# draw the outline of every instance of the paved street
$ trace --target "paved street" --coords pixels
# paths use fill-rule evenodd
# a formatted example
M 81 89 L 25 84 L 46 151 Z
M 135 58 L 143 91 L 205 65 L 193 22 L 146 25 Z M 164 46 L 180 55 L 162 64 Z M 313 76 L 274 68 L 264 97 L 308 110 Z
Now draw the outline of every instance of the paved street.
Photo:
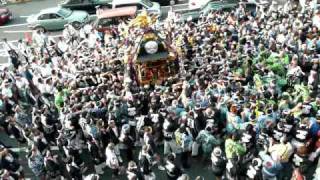
M 30 2 L 18 4 L 13 4 L 6 6 L 12 11 L 14 18 L 14 19 L 3 26 L 0 26 L 0 37 L 5 37 L 9 40 L 16 40 L 22 37 L 23 33 L 19 31 L 25 31 L 29 30 L 26 25 L 26 18 L 31 14 L 37 13 L 38 12 L 42 9 L 54 6 L 56 6 L 60 0 L 35 0 Z
M 0 37 L 5 37 L 9 40 L 16 40 L 22 37 L 23 37 L 23 32 L 27 31 L 31 31 L 29 30 L 26 24 L 26 18 L 31 14 L 37 13 L 38 12 L 42 9 L 50 7 L 56 6 L 60 0 L 35 0 L 27 3 L 7 5 L 9 6 L 7 6 L 13 13 L 14 19 L 3 26 L 0 26 Z M 170 7 L 167 6 L 162 8 L 163 14 L 165 18 Z M 182 5 L 177 5 L 173 8 L 175 9 L 182 9 L 187 8 L 186 4 Z M 59 32 L 55 32 L 52 34 L 57 33 Z
M 18 39 L 24 38 L 24 33 L 32 33 L 32 31 L 27 27 L 26 22 L 26 18 L 31 14 L 39 12 L 42 9 L 54 6 L 56 6 L 60 0 L 34 0 L 28 3 L 8 5 L 9 9 L 13 12 L 14 18 L 12 21 L 3 26 L 0 26 L 0 66 L 7 61 L 6 53 L 4 52 L 3 47 L 1 42 L 1 38 L 7 38 L 11 43 L 12 41 L 14 45 Z M 20 144 L 14 139 L 9 138 L 4 132 L 0 132 L 0 141 L 5 143 L 7 145 L 15 147 L 11 149 L 19 154 L 19 162 L 23 165 L 25 172 L 26 178 L 33 180 L 39 179 L 32 173 L 28 167 L 26 156 L 27 147 L 26 144 Z M 196 178 L 199 174 L 206 180 L 214 180 L 215 178 L 212 173 L 210 169 L 210 164 L 207 162 L 205 162 L 201 159 L 195 158 L 190 160 L 190 164 L 192 168 L 185 171 L 190 175 L 192 180 Z M 81 157 L 82 157 L 88 166 L 88 170 L 85 174 L 93 173 L 93 166 L 92 159 L 88 153 L 85 150 Z M 155 166 L 153 170 L 154 170 L 157 176 L 157 180 L 163 180 L 167 179 L 166 176 L 165 171 L 160 171 Z M 106 180 L 112 179 L 110 169 L 106 168 L 105 173 L 101 179 Z M 184 3 L 173 6 L 174 11 L 175 10 L 187 9 L 187 4 Z M 166 18 L 169 8 L 171 7 L 167 6 L 162 8 L 162 18 Z M 50 36 L 57 36 L 61 35 L 61 31 L 50 32 Z M 306 179 L 311 179 L 311 175 L 314 170 L 313 166 L 309 171 L 308 175 Z M 291 172 L 289 167 L 282 172 L 288 176 Z M 163 146 L 159 146 L 159 151 L 162 155 Z M 138 157 L 138 151 L 134 150 L 135 156 L 133 157 Z M 120 179 L 126 179 L 125 176 L 121 176 Z M 57 151 L 56 145 L 52 150 Z M 61 163 L 62 168 L 66 163 Z M 178 155 L 177 160 L 181 159 Z
M 13 4 L 6 6 L 12 11 L 14 18 L 14 19 L 3 26 L 0 26 L 0 37 L 4 37 L 14 44 L 20 39 L 24 39 L 25 33 L 32 33 L 32 32 L 27 26 L 26 22 L 26 18 L 30 15 L 38 12 L 42 9 L 55 6 L 59 3 L 60 0 L 34 0 L 31 2 L 24 3 L 18 4 Z M 6 59 L 7 54 L 3 49 L 3 45 L 0 41 L 0 64 L 6 63 L 7 61 L 7 57 Z M 173 7 L 174 10 L 186 9 L 187 7 L 186 1 L 181 1 L 182 4 L 178 4 Z M 167 13 L 169 9 L 169 6 L 166 6 L 162 7 L 162 18 L 163 18 L 167 17 Z M 59 36 L 61 33 L 61 31 L 55 31 L 50 33 L 51 36 Z

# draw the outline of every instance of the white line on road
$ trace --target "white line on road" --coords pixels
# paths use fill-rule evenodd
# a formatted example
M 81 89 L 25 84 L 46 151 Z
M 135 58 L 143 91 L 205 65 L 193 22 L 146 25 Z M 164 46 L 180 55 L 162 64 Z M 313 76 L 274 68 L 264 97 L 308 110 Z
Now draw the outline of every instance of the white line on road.
M 29 24 L 27 23 L 23 23 L 21 24 L 16 24 L 4 26 L 0 26 L 0 29 L 8 28 L 13 27 L 23 26 L 27 26 Z
M 187 4 L 189 3 L 185 3 L 183 4 L 178 4 L 171 6 L 161 6 L 161 8 L 165 8 L 174 7 L 180 7 L 181 5 L 181 7 L 189 5 Z
M 12 150 L 14 152 L 22 152 L 22 151 L 26 152 L 28 149 L 26 147 L 23 147 L 19 148 L 10 148 L 10 150 Z
M 4 48 L 4 43 L 2 42 L 0 42 L 0 57 L 7 57 L 9 56 L 7 51 L 5 50 L 4 50 L 3 46 Z M 13 44 L 17 43 L 18 40 L 12 40 L 7 42 L 14 45 L 13 47 L 17 47 Z M 61 34 L 56 34 L 58 35 L 53 35 L 49 37 L 55 38 L 60 37 L 63 35 Z M 22 37 L 21 39 L 23 39 Z
M 16 148 L 10 148 L 10 150 L 12 150 L 14 152 L 27 152 L 28 150 L 28 148 L 26 147 L 18 147 Z M 56 151 L 60 149 L 59 148 L 58 146 L 50 146 L 50 148 L 52 151 Z
M 27 16 L 20 16 L 20 18 L 27 18 L 31 15 Z
M 5 33 L 19 33 L 30 32 L 34 32 L 31 30 L 15 30 L 17 31 L 14 30 L 12 31 L 2 31 Z
M 55 38 L 63 36 L 61 35 L 63 34 L 58 34 L 56 35 L 50 35 L 49 37 Z M 11 43 L 16 43 L 19 41 L 17 40 L 11 40 L 7 42 Z M 1 48 L 1 47 L 3 43 L 4 42 L 0 42 L 0 50 Z M 20 38 L 22 39 L 25 37 Z M 30 32 L 32 32 L 31 30 Z

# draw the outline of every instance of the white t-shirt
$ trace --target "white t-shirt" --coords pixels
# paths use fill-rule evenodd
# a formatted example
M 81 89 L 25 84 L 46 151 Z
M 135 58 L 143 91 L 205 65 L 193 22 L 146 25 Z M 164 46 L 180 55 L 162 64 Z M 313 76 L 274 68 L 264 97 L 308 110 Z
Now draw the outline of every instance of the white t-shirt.
M 17 79 L 16 84 L 19 89 L 23 87 L 27 87 L 25 86 L 29 84 L 27 80 L 24 78 L 20 78 L 20 80 L 18 80 Z
M 319 30 L 320 28 L 320 15 L 316 15 L 312 18 L 313 24 L 313 25 L 317 27 Z
M 68 48 L 69 47 L 65 41 L 59 41 L 57 45 L 59 49 L 63 52 L 66 52 Z
M 96 34 L 91 33 L 90 35 L 89 33 L 88 44 L 89 48 L 95 48 L 96 44 L 97 38 Z
M 52 67 L 51 69 L 50 65 L 45 65 L 45 66 L 41 68 L 41 73 L 44 77 L 48 77 L 51 76 Z

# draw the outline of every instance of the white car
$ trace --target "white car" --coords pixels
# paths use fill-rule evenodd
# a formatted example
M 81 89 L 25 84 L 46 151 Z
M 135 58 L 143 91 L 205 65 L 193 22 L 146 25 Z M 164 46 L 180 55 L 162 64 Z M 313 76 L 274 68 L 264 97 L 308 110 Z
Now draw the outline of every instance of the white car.
M 188 5 L 188 9 L 191 10 L 199 9 L 210 1 L 212 0 L 189 0 Z
M 112 3 L 112 8 L 126 7 L 131 6 L 136 6 L 138 11 L 142 11 L 143 9 L 147 10 L 147 12 L 159 15 L 161 15 L 161 13 L 160 4 L 156 2 L 152 2 L 149 0 L 113 0 Z

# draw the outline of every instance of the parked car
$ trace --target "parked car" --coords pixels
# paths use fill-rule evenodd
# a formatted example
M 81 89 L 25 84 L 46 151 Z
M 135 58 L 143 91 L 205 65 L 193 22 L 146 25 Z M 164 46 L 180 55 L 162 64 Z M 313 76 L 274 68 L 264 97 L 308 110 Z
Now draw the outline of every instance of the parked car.
M 188 5 L 188 9 L 191 10 L 199 9 L 210 1 L 211 0 L 189 0 Z M 219 1 L 221 0 L 217 0 L 215 1 Z
M 0 25 L 2 25 L 11 20 L 13 17 L 11 12 L 8 8 L 4 7 L 0 7 Z
M 238 5 L 238 3 L 228 3 L 228 1 L 221 1 L 217 2 L 210 2 L 205 5 L 201 10 L 200 13 L 201 13 L 206 16 L 207 15 L 212 11 L 214 10 L 217 11 L 221 10 L 224 11 L 231 11 L 231 10 L 236 8 Z
M 59 5 L 64 8 L 68 8 L 72 10 L 81 10 L 86 11 L 90 14 L 95 14 L 96 10 L 97 5 L 98 6 L 111 8 L 111 4 L 112 0 L 65 0 L 60 4 Z
M 99 31 L 97 32 L 104 32 L 110 29 L 110 26 L 119 24 L 121 20 L 127 20 L 130 18 L 136 17 L 135 16 L 137 12 L 137 8 L 134 6 L 130 6 L 132 7 L 125 7 L 121 8 L 109 9 L 105 10 L 99 14 L 97 14 L 97 18 L 93 24 L 93 27 Z
M 152 0 L 152 2 L 156 2 L 160 4 L 160 6 L 167 6 L 176 4 L 178 1 L 179 0 Z
M 29 28 L 33 29 L 50 30 L 59 30 L 64 28 L 64 25 L 68 24 L 72 24 L 74 27 L 78 28 L 83 24 L 89 22 L 89 15 L 87 12 L 83 11 L 73 11 L 65 8 L 57 7 L 53 7 L 55 8 L 50 8 L 42 10 L 37 14 L 31 15 L 31 16 L 27 18 L 27 21 Z
M 116 8 L 132 6 L 136 6 L 138 12 L 143 10 L 144 9 L 148 11 L 150 13 L 154 14 L 161 15 L 161 12 L 159 3 L 153 2 L 152 2 L 149 0 L 113 0 L 112 3 L 112 8 Z
M 199 9 L 191 9 L 176 12 L 180 15 L 180 20 L 183 21 L 191 20 L 193 21 L 197 20 L 200 16 L 200 14 L 203 14 L 204 16 L 208 15 L 211 11 L 215 10 L 216 11 L 222 10 L 224 11 L 228 11 L 235 8 L 239 4 L 235 3 L 228 3 L 228 1 L 210 1 Z

